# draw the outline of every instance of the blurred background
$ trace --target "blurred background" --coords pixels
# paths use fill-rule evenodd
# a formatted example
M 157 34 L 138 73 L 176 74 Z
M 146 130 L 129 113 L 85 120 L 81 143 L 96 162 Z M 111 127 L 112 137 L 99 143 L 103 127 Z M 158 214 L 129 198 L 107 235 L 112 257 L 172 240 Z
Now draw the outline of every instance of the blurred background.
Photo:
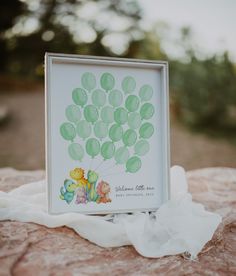
M 87 0 L 0 0 L 0 167 L 13 167 L 19 169 L 39 169 L 45 167 L 44 138 L 44 71 L 43 64 L 45 51 L 62 53 L 160 60 L 168 60 L 170 67 L 171 150 L 171 163 L 181 165 L 188 169 L 217 166 L 236 167 L 236 38 L 235 34 L 236 18 L 236 1 L 232 0 L 136 0 Z

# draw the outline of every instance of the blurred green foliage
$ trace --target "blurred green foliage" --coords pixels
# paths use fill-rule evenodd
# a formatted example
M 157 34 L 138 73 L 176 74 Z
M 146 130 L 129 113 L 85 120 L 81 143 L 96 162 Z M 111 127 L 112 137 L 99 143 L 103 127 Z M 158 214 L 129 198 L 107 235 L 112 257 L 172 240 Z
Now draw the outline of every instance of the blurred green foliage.
M 162 47 L 162 37 L 158 35 L 158 29 L 144 30 L 141 26 L 142 12 L 137 1 L 131 0 L 124 1 L 120 0 L 90 0 L 86 1 L 80 0 L 30 0 L 26 1 L 12 0 L 2 0 L 0 12 L 0 73 L 43 78 L 43 58 L 45 51 L 106 56 L 117 56 L 133 58 L 154 59 L 164 59 L 169 61 L 170 67 L 170 85 L 172 109 L 176 117 L 188 125 L 194 127 L 212 127 L 217 128 L 228 127 L 232 129 L 236 129 L 236 77 L 235 66 L 230 60 L 227 54 L 205 58 L 199 58 L 191 43 L 191 29 L 183 28 L 180 32 L 181 46 L 185 53 L 185 61 L 175 60 L 168 57 Z M 87 15 L 93 11 L 93 16 Z
M 0 62 L 0 73 L 4 73 L 7 67 L 8 63 L 7 56 L 8 52 L 7 41 L 6 37 L 4 36 L 6 31 L 11 28 L 13 27 L 16 18 L 23 13 L 24 13 L 24 9 L 23 5 L 20 1 L 16 0 L 6 1 L 8 0 L 3 0 L 1 1 L 0 12 Z
M 1 14 L 7 14 L 9 17 L 9 24 L 5 24 L 0 17 L 0 40 L 5 44 L 0 48 L 1 56 L 5 57 L 6 62 L 0 64 L 0 71 L 13 74 L 24 75 L 33 77 L 43 75 L 43 69 L 42 67 L 44 52 L 56 52 L 104 56 L 120 56 L 119 51 L 114 51 L 110 45 L 112 41 L 119 36 L 126 48 L 122 55 L 125 56 L 133 57 L 132 50 L 136 42 L 143 33 L 140 29 L 139 24 L 141 17 L 141 11 L 136 1 L 108 0 L 89 0 L 85 1 L 81 0 L 30 0 L 22 2 L 18 0 L 1 0 Z M 18 7 L 17 12 L 13 7 Z M 94 11 L 91 16 L 91 11 Z
M 174 60 L 170 61 L 170 79 L 172 102 L 174 112 L 177 117 L 186 124 L 197 129 L 203 129 L 207 130 L 212 129 L 220 129 L 224 131 L 236 134 L 236 69 L 234 65 L 230 60 L 227 53 L 220 55 L 215 55 L 211 57 L 203 59 L 198 58 L 191 44 L 191 30 L 188 28 L 183 28 L 181 31 L 182 44 L 187 62 L 183 62 Z
M 187 124 L 193 126 L 220 126 L 228 124 L 229 127 L 233 122 L 233 117 L 231 120 L 231 112 L 236 104 L 236 78 L 235 69 L 233 65 L 230 61 L 227 54 L 218 57 L 215 56 L 204 60 L 198 60 L 195 56 L 191 56 L 191 61 L 187 63 L 183 63 L 176 61 L 171 62 L 171 70 L 170 74 L 172 94 L 172 100 L 175 107 L 176 115 Z

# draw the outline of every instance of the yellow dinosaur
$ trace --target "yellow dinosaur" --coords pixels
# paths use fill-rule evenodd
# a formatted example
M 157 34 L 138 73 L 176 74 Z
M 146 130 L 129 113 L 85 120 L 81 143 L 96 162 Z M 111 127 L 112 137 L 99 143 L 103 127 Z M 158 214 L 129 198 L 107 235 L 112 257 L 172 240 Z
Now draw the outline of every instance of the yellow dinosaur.
M 81 168 L 75 168 L 75 169 L 70 171 L 70 175 L 72 179 L 74 179 L 77 183 L 77 187 L 82 187 L 86 188 L 87 185 L 89 190 L 90 188 L 90 184 L 86 178 L 84 176 L 84 170 Z

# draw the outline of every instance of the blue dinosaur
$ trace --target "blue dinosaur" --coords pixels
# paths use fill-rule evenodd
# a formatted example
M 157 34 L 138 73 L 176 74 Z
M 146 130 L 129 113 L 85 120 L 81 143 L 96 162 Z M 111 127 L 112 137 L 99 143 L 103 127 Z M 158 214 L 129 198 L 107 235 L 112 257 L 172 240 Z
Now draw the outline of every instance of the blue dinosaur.
M 69 205 L 70 204 L 74 197 L 76 188 L 77 188 L 76 183 L 71 180 L 67 179 L 64 181 L 64 185 L 65 186 L 61 187 L 60 191 L 61 193 L 60 197 L 61 199 L 66 201 Z

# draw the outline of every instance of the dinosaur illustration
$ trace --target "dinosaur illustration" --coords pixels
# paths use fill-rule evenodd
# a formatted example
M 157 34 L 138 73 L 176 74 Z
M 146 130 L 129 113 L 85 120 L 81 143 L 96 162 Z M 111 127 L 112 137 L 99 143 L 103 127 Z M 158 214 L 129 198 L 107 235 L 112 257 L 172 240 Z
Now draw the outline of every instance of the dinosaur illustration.
M 88 198 L 89 201 L 95 201 L 95 203 L 98 197 L 96 191 L 96 183 L 98 179 L 99 176 L 98 175 L 95 171 L 89 170 L 87 176 L 88 182 L 90 185 L 90 189 L 87 190 Z
M 86 184 L 87 186 L 89 184 L 89 186 L 91 185 L 87 182 L 89 181 L 84 177 L 84 170 L 81 168 L 75 168 L 75 169 L 70 171 L 70 174 L 71 178 L 75 180 L 77 184 L 77 187 L 82 187 L 86 188 Z M 88 187 L 89 190 L 91 188 L 89 187 Z
M 60 197 L 61 199 L 66 201 L 69 205 L 70 204 L 74 197 L 76 188 L 77 188 L 76 183 L 74 181 L 67 179 L 64 181 L 64 185 L 65 186 L 61 187 L 60 191 L 61 193 Z
M 84 187 L 80 187 L 78 188 L 77 189 L 77 195 L 76 202 L 74 203 L 79 204 L 86 204 L 87 202 L 87 195 L 86 191 Z
M 97 188 L 97 193 L 98 197 L 97 199 L 97 203 L 106 203 L 111 202 L 111 199 L 109 197 L 110 189 L 110 185 L 106 182 L 102 180 L 102 181 L 98 183 Z

